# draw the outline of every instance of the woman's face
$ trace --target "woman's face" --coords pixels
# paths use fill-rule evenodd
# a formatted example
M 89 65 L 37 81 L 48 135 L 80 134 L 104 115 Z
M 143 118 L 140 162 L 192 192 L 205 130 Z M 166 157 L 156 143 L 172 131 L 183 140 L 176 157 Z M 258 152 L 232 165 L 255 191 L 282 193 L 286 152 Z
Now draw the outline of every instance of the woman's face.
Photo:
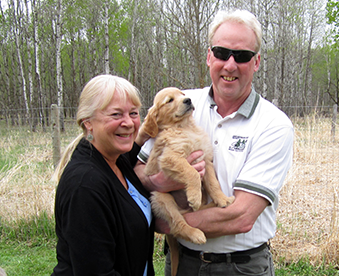
M 139 108 L 133 104 L 128 97 L 125 102 L 116 91 L 109 105 L 103 110 L 97 110 L 94 114 L 93 118 L 89 119 L 85 124 L 87 130 L 92 132 L 93 136 L 93 140 L 91 142 L 102 155 L 108 160 L 116 160 L 118 156 L 131 150 L 140 126 Z

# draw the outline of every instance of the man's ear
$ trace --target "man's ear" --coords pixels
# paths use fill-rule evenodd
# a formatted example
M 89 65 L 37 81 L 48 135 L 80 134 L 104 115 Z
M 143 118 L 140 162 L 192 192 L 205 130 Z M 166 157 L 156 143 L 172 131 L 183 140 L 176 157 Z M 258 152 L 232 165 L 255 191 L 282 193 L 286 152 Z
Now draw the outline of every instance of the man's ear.
M 210 67 L 211 61 L 210 63 L 211 55 L 211 51 L 210 46 L 208 49 L 207 58 L 206 62 L 208 67 Z
M 256 59 L 255 58 L 254 72 L 257 72 L 259 70 L 260 60 L 261 62 L 261 57 L 260 53 L 258 53 Z
M 158 133 L 157 117 L 157 113 L 155 107 L 156 106 L 154 106 L 150 108 L 146 117 L 144 121 L 143 126 L 145 133 L 149 135 L 150 137 L 154 138 Z

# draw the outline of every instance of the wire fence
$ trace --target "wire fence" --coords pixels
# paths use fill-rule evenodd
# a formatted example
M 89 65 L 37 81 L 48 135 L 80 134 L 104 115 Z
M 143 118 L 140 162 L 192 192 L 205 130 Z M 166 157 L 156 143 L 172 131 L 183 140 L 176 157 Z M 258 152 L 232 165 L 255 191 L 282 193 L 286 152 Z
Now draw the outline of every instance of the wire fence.
M 0 122 L 5 120 L 7 127 L 13 126 L 26 125 L 30 123 L 34 122 L 38 128 L 42 128 L 50 126 L 51 112 L 51 107 L 46 107 L 44 108 L 33 108 L 29 110 L 23 109 L 0 109 Z M 277 100 L 271 101 L 276 105 L 291 118 L 298 117 L 303 117 L 315 114 L 320 117 L 332 117 L 334 113 L 337 109 L 337 105 L 329 106 L 279 106 Z M 77 107 L 62 107 L 64 108 L 59 108 L 60 116 L 67 121 L 75 120 L 77 109 Z M 148 107 L 143 106 L 141 109 L 141 116 L 144 117 L 147 113 Z
M 276 260 L 287 262 L 294 262 L 305 256 L 314 263 L 330 263 L 339 264 L 339 220 L 337 215 L 339 211 L 338 203 L 339 183 L 339 141 L 337 127 L 336 105 L 325 107 L 286 107 L 281 109 L 290 110 L 314 110 L 309 113 L 298 114 L 294 111 L 290 117 L 294 125 L 295 132 L 294 149 L 294 161 L 280 194 L 280 204 L 277 216 L 277 231 L 276 236 L 272 241 L 272 249 Z M 0 110 L 0 204 L 0 217 L 13 219 L 47 210 L 53 216 L 55 185 L 50 179 L 53 172 L 53 159 L 54 149 L 53 140 L 55 127 L 51 109 L 48 109 L 44 127 L 39 116 L 33 118 L 38 121 L 34 130 L 29 123 L 33 119 L 17 115 L 15 124 L 6 111 Z M 63 118 L 64 130 L 59 133 L 61 153 L 67 144 L 81 132 L 75 121 L 76 107 L 68 110 L 63 109 Z

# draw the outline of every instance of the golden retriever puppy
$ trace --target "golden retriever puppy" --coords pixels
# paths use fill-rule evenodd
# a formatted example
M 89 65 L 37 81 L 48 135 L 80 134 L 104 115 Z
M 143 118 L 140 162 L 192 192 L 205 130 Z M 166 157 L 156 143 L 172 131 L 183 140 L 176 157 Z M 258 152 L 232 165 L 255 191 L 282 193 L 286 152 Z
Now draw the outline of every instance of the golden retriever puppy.
M 152 175 L 162 171 L 167 176 L 178 182 L 185 184 L 185 190 L 189 207 L 187 210 L 181 210 L 176 203 L 171 193 L 167 193 L 153 192 L 151 198 L 152 208 L 156 216 L 162 218 L 168 222 L 170 229 L 170 233 L 175 237 L 180 237 L 196 244 L 201 244 L 206 242 L 206 237 L 202 231 L 187 224 L 182 215 L 184 213 L 192 210 L 195 211 L 203 208 L 207 201 L 206 192 L 211 198 L 214 206 L 225 207 L 234 202 L 234 197 L 228 197 L 222 192 L 213 167 L 213 150 L 208 136 L 201 128 L 196 125 L 192 114 L 194 107 L 190 99 L 185 96 L 183 92 L 176 88 L 170 87 L 162 90 L 158 92 L 154 99 L 154 104 L 149 110 L 144 122 L 144 129 L 151 137 L 155 137 L 155 143 L 145 168 L 146 175 Z M 205 162 L 205 174 L 202 180 L 197 171 L 187 162 L 186 158 L 193 152 L 201 149 L 204 153 L 203 158 Z M 167 237 L 172 255 L 174 250 L 171 246 L 174 240 Z M 172 260 L 172 275 L 175 275 L 173 269 L 173 257 Z

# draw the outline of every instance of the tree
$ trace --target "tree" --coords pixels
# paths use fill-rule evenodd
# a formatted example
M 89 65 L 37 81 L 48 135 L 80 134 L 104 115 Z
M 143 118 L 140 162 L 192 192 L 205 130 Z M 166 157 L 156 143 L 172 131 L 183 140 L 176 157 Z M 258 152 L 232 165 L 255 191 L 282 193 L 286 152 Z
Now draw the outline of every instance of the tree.
M 65 131 L 64 126 L 63 105 L 63 91 L 62 68 L 61 53 L 62 31 L 62 19 L 63 15 L 62 10 L 62 0 L 57 0 L 56 7 L 57 12 L 56 17 L 56 78 L 57 86 L 58 104 L 60 115 L 60 127 L 61 131 Z
M 339 2 L 335 0 L 328 0 L 327 3 L 326 8 L 327 14 L 326 12 L 327 22 L 328 24 L 332 25 L 332 33 L 333 41 L 337 43 L 338 43 L 339 35 Z
M 151 106 L 155 92 L 167 86 L 175 86 L 182 89 L 207 86 L 211 83 L 206 62 L 208 28 L 217 10 L 238 8 L 249 10 L 255 14 L 261 23 L 263 28 L 262 61 L 260 70 L 255 74 L 254 86 L 267 100 L 278 99 L 281 108 L 292 105 L 296 106 L 321 104 L 328 105 L 336 101 L 336 52 L 338 28 L 338 2 L 333 0 L 327 1 L 327 18 L 321 6 L 323 1 L 289 0 L 280 1 L 264 0 L 232 0 L 228 1 L 212 0 L 118 0 L 3 0 L 0 4 L 0 87 L 0 111 L 10 115 L 13 123 L 18 122 L 16 112 L 10 110 L 19 109 L 23 110 L 23 117 L 28 117 L 28 111 L 34 112 L 39 120 L 33 123 L 33 129 L 37 123 L 48 126 L 48 111 L 52 103 L 58 103 L 63 117 L 75 117 L 75 109 L 82 88 L 89 79 L 96 75 L 109 72 L 128 79 L 140 90 L 145 108 Z M 318 43 L 324 35 L 324 25 L 326 17 L 332 28 L 331 39 L 328 43 L 329 48 Z M 298 107 L 294 109 L 300 113 L 310 112 Z M 322 64 L 326 70 L 321 69 L 321 57 L 328 62 Z
M 22 55 L 20 51 L 21 47 L 20 42 L 20 29 L 19 31 L 20 24 L 19 26 L 20 19 L 19 21 L 20 14 L 17 15 L 17 11 L 21 13 L 20 1 L 19 3 L 19 0 L 16 7 L 15 4 L 14 0 L 12 0 L 10 8 L 12 9 L 14 22 L 15 22 L 14 29 L 15 42 L 18 61 L 19 67 L 22 86 L 22 92 L 25 108 L 25 112 L 28 119 L 29 117 L 30 111 L 26 91 L 26 81 L 24 71 L 24 66 L 22 60 Z
M 104 64 L 104 70 L 105 74 L 109 74 L 110 73 L 109 60 L 109 11 L 108 13 L 109 7 L 109 2 L 110 1 L 106 0 L 104 4 L 104 21 L 105 39 L 105 45 Z

